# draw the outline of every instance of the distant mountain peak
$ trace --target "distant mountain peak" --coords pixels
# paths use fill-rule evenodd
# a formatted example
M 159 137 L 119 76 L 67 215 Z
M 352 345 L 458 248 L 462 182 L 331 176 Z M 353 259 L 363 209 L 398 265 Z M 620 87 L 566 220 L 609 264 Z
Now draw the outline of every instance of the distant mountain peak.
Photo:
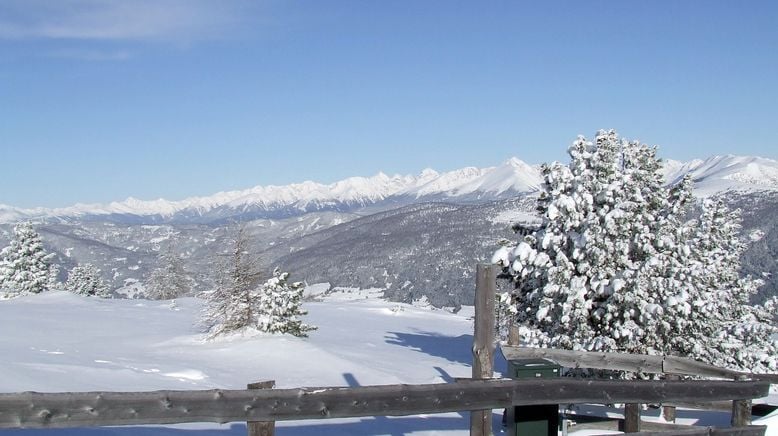
M 516 157 L 512 157 L 510 158 L 504 162 L 504 165 L 510 166 L 518 168 L 531 168 L 533 167 L 522 160 Z
M 426 168 L 421 171 L 419 178 L 430 178 L 439 176 L 440 173 L 433 169 L 429 168 Z

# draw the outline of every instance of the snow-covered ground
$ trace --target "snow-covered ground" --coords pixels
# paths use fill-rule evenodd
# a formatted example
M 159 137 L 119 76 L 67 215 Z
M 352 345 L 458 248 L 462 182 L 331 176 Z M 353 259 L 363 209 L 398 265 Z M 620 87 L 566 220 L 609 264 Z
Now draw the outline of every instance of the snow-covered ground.
M 261 335 L 205 341 L 196 324 L 201 302 L 192 298 L 180 299 L 174 307 L 168 302 L 86 298 L 62 292 L 46 293 L 0 302 L 0 392 L 37 391 L 45 392 L 110 390 L 119 391 L 137 391 L 167 389 L 243 389 L 247 383 L 268 379 L 275 379 L 277 387 L 334 386 L 405 383 L 432 383 L 450 381 L 454 377 L 470 377 L 472 321 L 464 315 L 384 301 L 374 291 L 343 290 L 329 294 L 323 301 L 304 304 L 310 313 L 305 320 L 319 327 L 307 338 Z M 449 413 L 419 417 L 345 419 L 316 421 L 278 422 L 278 435 L 364 435 L 377 434 L 468 435 L 468 414 Z M 84 430 L 4 431 L 0 434 L 177 435 L 188 429 L 187 435 L 246 435 L 245 424 L 220 425 L 203 423 L 165 427 L 121 427 Z
M 450 382 L 454 377 L 471 376 L 472 307 L 455 314 L 427 306 L 392 303 L 380 299 L 380 290 L 332 289 L 325 285 L 311 293 L 321 300 L 304 304 L 310 312 L 305 321 L 319 327 L 307 338 L 256 334 L 206 341 L 196 323 L 202 302 L 189 297 L 175 302 L 86 298 L 63 292 L 52 292 L 0 302 L 0 392 L 38 391 L 43 392 L 112 390 L 117 391 L 138 391 L 168 389 L 242 389 L 249 382 L 273 379 L 280 388 L 315 386 L 349 386 L 378 384 Z M 278 435 L 469 435 L 469 414 L 449 413 L 409 417 L 381 417 L 276 423 Z M 233 436 L 246 434 L 245 424 L 196 423 L 183 425 L 51 430 L 0 430 L 0 435 L 44 436 L 49 435 Z M 685 424 L 727 425 L 728 415 L 678 411 Z M 499 414 L 494 415 L 495 430 L 499 428 Z M 499 370 L 505 362 L 497 362 Z

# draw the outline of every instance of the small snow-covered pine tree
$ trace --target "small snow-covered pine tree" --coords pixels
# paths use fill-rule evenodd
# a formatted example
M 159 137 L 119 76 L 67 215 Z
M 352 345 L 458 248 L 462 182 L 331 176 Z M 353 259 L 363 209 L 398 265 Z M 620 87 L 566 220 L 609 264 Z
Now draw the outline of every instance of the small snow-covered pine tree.
M 100 270 L 93 265 L 88 264 L 77 265 L 69 272 L 67 280 L 64 286 L 65 290 L 81 295 L 88 296 L 95 296 L 105 298 L 110 297 L 110 291 L 107 285 L 102 279 L 100 274 Z
M 145 284 L 147 298 L 157 300 L 166 300 L 178 298 L 189 293 L 193 286 L 193 282 L 187 273 L 183 266 L 183 262 L 180 255 L 174 249 L 172 245 L 168 245 L 167 249 L 161 250 L 157 258 L 157 266 L 151 273 Z
M 317 328 L 303 323 L 298 317 L 308 314 L 301 308 L 303 288 L 301 283 L 288 283 L 289 272 L 281 272 L 278 267 L 273 271 L 273 276 L 269 279 L 258 289 L 259 309 L 259 329 L 264 332 L 275 333 L 286 333 L 300 337 L 305 337 L 309 331 L 315 330 Z
M 232 332 L 248 327 L 254 327 L 258 326 L 259 308 L 259 299 L 255 298 L 255 289 L 260 276 L 256 260 L 251 258 L 248 248 L 249 241 L 245 226 L 240 226 L 232 242 L 231 252 L 219 268 L 220 273 L 216 288 L 201 294 L 207 303 L 203 313 L 202 322 L 212 337 Z
M 503 247 L 494 254 L 493 261 L 504 266 L 516 285 L 517 320 L 536 334 L 529 339 L 537 345 L 573 349 L 690 356 L 716 364 L 746 368 L 757 359 L 768 369 L 776 357 L 770 357 L 769 324 L 764 322 L 763 312 L 746 304 L 756 282 L 738 277 L 742 245 L 737 238 L 738 219 L 719 204 L 706 206 L 699 221 L 686 221 L 692 184 L 687 178 L 674 187 L 664 187 L 655 148 L 622 139 L 613 131 L 599 131 L 593 143 L 580 136 L 569 149 L 570 165 L 555 164 L 543 166 L 544 186 L 537 205 L 544 222 L 539 230 L 525 237 L 514 247 Z M 762 354 L 723 352 L 724 337 L 734 344 L 767 350 Z
M 40 236 L 34 229 L 31 222 L 18 223 L 14 228 L 14 236 L 9 245 L 0 252 L 0 287 L 11 291 L 16 294 L 39 293 L 51 287 L 56 282 L 57 268 L 51 264 L 52 254 L 48 254 L 43 246 Z

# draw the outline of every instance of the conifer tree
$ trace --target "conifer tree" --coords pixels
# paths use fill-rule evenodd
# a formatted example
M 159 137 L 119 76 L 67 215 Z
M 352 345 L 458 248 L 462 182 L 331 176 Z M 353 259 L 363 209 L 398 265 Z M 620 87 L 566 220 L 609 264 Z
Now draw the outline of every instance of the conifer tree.
M 289 272 L 281 272 L 278 267 L 273 271 L 273 276 L 260 287 L 258 294 L 259 302 L 259 323 L 258 328 L 262 331 L 272 333 L 286 333 L 300 337 L 306 337 L 308 332 L 317 328 L 303 323 L 298 317 L 308 314 L 302 307 L 302 300 L 303 288 L 301 283 L 288 283 Z
M 183 262 L 180 255 L 174 249 L 173 245 L 169 244 L 166 249 L 161 250 L 157 258 L 157 266 L 151 273 L 145 284 L 147 298 L 157 300 L 165 300 L 174 299 L 187 294 L 191 291 L 193 285 L 193 281 L 188 275 L 183 266 Z
M 230 252 L 225 261 L 220 264 L 219 278 L 215 289 L 203 293 L 202 297 L 206 300 L 206 306 L 202 320 L 211 337 L 236 331 L 246 327 L 254 327 L 258 326 L 259 302 L 255 295 L 255 289 L 260 277 L 259 271 L 256 260 L 252 258 L 249 252 L 249 241 L 245 226 L 241 225 L 232 241 Z
M 39 293 L 52 286 L 56 282 L 57 268 L 50 263 L 54 254 L 48 254 L 43 246 L 40 236 L 34 229 L 31 222 L 24 222 L 14 226 L 14 236 L 9 245 L 0 252 L 0 287 L 17 294 Z
M 110 297 L 110 291 L 106 283 L 102 280 L 99 269 L 92 265 L 88 264 L 77 265 L 69 272 L 67 280 L 64 286 L 65 290 L 81 295 L 88 296 L 95 296 L 105 298 Z
M 210 337 L 237 331 L 247 328 L 269 333 L 286 333 L 303 337 L 316 328 L 303 323 L 299 318 L 307 313 L 301 307 L 303 290 L 301 284 L 288 282 L 288 273 L 275 269 L 272 276 L 263 283 L 259 283 L 260 275 L 256 260 L 250 256 L 248 246 L 249 241 L 245 227 L 241 226 L 232 242 L 230 254 L 220 266 L 221 273 L 215 289 L 201 294 L 206 301 L 206 308 L 203 314 L 203 323 L 207 329 Z
M 687 221 L 691 196 L 691 183 L 687 178 L 674 187 L 664 187 L 655 148 L 622 139 L 613 131 L 599 131 L 593 143 L 580 136 L 569 149 L 570 165 L 555 164 L 543 166 L 544 186 L 537 205 L 544 222 L 540 229 L 526 236 L 514 248 L 504 247 L 495 253 L 494 261 L 502 265 L 516 284 L 517 320 L 536 334 L 530 338 L 536 345 L 571 349 L 681 355 L 742 368 L 758 360 L 768 369 L 776 359 L 742 352 L 734 359 L 722 349 L 722 338 L 730 338 L 732 344 L 749 345 L 750 350 L 770 348 L 769 334 L 771 330 L 760 310 L 746 304 L 757 283 L 738 277 L 742 245 L 737 238 L 738 219 L 719 203 L 706 205 L 700 220 Z
M 750 300 L 762 282 L 749 277 L 740 277 L 741 257 L 746 248 L 739 235 L 740 223 L 740 210 L 731 211 L 720 199 L 703 201 L 701 218 L 693 222 L 696 230 L 692 239 L 683 279 L 692 281 L 697 294 L 687 302 L 692 306 L 686 332 L 704 331 L 704 335 L 685 334 L 693 345 L 687 354 L 716 365 L 742 368 L 757 372 L 774 372 L 778 367 L 776 360 L 778 353 L 775 342 L 768 338 L 776 332 L 770 314 L 763 305 L 750 305 Z M 717 327 L 713 331 L 711 325 Z

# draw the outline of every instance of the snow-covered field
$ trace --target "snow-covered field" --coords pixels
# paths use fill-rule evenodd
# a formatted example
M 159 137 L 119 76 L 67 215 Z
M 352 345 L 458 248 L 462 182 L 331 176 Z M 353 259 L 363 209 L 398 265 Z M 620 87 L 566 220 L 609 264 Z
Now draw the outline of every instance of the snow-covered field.
M 0 302 L 0 392 L 37 391 L 92 391 L 96 390 L 137 391 L 167 389 L 245 388 L 246 383 L 267 379 L 275 379 L 277 387 L 336 386 L 405 383 L 431 383 L 449 381 L 454 377 L 470 377 L 472 321 L 464 315 L 384 301 L 374 292 L 344 291 L 328 295 L 324 301 L 304 304 L 310 313 L 305 320 L 319 327 L 307 338 L 260 335 L 205 341 L 196 323 L 201 305 L 199 300 L 191 298 L 178 300 L 175 307 L 168 302 L 87 298 L 63 292 L 46 293 Z M 287 422 L 278 423 L 278 435 L 355 435 L 386 434 L 451 435 L 468 434 L 468 414 L 450 413 L 420 417 L 374 418 Z M 179 435 L 185 428 L 194 435 L 246 435 L 245 424 L 220 425 L 205 423 L 164 427 L 120 427 L 84 430 L 4 431 L 0 434 Z
M 196 323 L 202 302 L 192 298 L 180 299 L 174 306 L 167 302 L 87 298 L 63 292 L 52 292 L 0 302 L 0 392 L 38 391 L 45 392 L 110 390 L 117 391 L 138 391 L 168 389 L 243 389 L 248 382 L 275 379 L 277 387 L 350 386 L 375 384 L 448 382 L 454 378 L 471 376 L 472 308 L 455 314 L 442 310 L 383 301 L 378 290 L 342 290 L 305 304 L 310 313 L 305 320 L 320 328 L 307 338 L 258 334 L 206 342 Z M 469 414 L 449 413 L 414 417 L 341 419 L 277 423 L 277 435 L 469 435 Z M 246 434 L 245 423 L 184 425 L 52 430 L 0 430 L 0 435 L 56 435 L 229 436 Z M 685 424 L 726 425 L 728 416 L 678 412 Z M 499 414 L 494 415 L 495 429 L 499 428 Z

